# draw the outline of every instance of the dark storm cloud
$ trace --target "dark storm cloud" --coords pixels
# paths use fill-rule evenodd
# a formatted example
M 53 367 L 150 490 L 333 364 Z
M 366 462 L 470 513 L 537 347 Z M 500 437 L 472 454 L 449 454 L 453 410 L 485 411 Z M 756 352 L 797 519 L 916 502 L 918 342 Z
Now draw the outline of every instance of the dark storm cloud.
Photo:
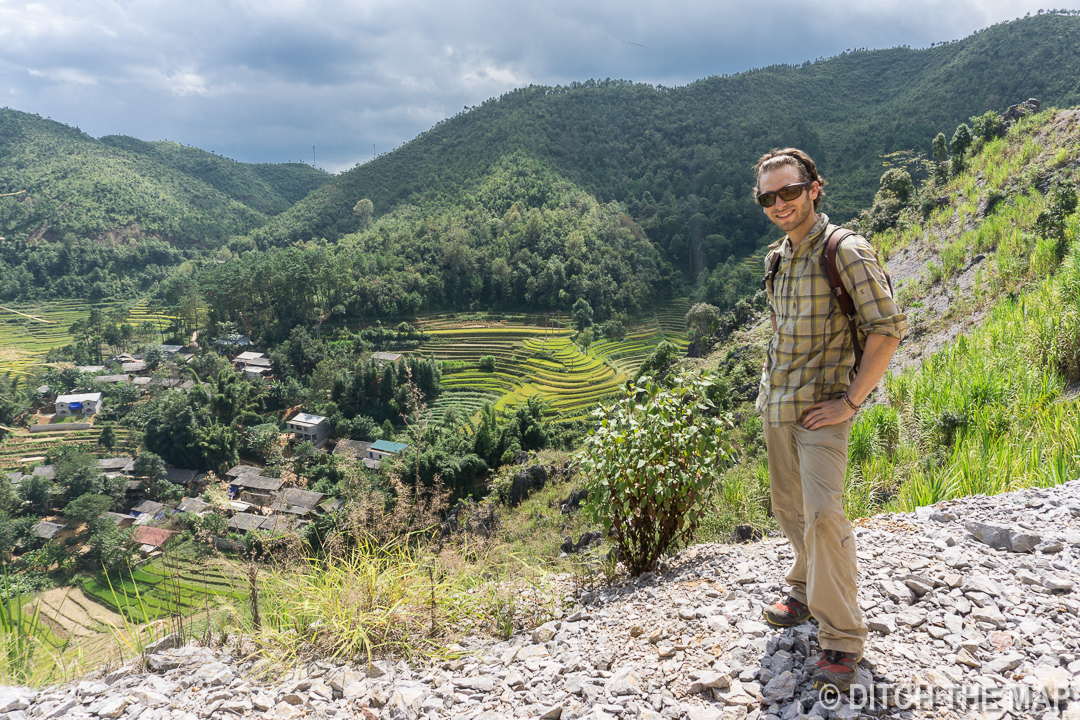
M 629 0 L 572 1 L 514 4 L 493 0 L 448 3 L 413 0 L 350 2 L 159 0 L 47 0 L 35 3 L 0 1 L 0 104 L 78 125 L 93 135 L 123 133 L 146 139 L 172 139 L 247 161 L 310 161 L 313 144 L 319 165 L 337 171 L 393 148 L 463 108 L 529 83 L 553 85 L 591 78 L 619 78 L 670 86 L 775 63 L 796 63 L 858 47 L 922 46 L 963 37 L 978 29 L 1037 9 L 1035 1 L 971 0 L 948 3 L 926 0 L 743 3 L 687 2 L 673 5 Z

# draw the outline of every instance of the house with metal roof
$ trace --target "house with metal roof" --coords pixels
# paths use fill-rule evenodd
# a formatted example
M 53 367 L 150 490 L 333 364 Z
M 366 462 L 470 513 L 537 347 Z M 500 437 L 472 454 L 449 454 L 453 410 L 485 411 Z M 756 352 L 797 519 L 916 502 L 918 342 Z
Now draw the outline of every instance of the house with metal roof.
M 287 429 L 293 440 L 298 442 L 309 441 L 317 445 L 330 436 L 330 429 L 327 417 L 301 412 L 287 422 Z
M 171 484 L 178 485 L 191 486 L 199 483 L 204 478 L 206 474 L 196 470 L 180 468 L 167 468 L 166 473 L 166 478 Z
M 124 475 L 132 475 L 134 467 L 134 459 L 130 457 L 114 457 L 112 458 L 102 458 L 98 459 L 98 464 L 102 472 L 107 476 Z
M 341 439 L 336 441 L 333 454 L 352 460 L 357 460 L 361 458 L 367 457 L 367 452 L 373 443 L 369 441 L 360 441 L 349 439 Z
M 144 500 L 132 508 L 131 512 L 131 516 L 137 518 L 142 515 L 147 515 L 154 517 L 164 511 L 165 506 L 161 503 L 148 500 Z
M 102 404 L 102 392 L 61 395 L 55 401 L 55 414 L 59 416 L 82 415 L 93 415 L 100 411 Z
M 384 458 L 394 456 L 408 448 L 408 444 L 399 443 L 386 440 L 378 440 L 371 445 L 368 449 L 368 458 L 375 460 L 381 460 Z
M 132 526 L 135 520 L 132 516 L 110 511 L 102 514 L 104 517 L 110 520 L 120 529 L 125 529 Z
M 270 510 L 296 515 L 303 517 L 311 514 L 323 499 L 328 496 L 324 493 L 316 492 L 295 488 L 288 488 L 281 491 L 270 506 Z
M 32 531 L 40 538 L 49 540 L 55 537 L 58 533 L 66 528 L 65 525 L 42 520 L 32 526 Z
M 194 497 L 184 497 L 176 509 L 183 513 L 191 513 L 197 515 L 201 515 L 210 511 L 213 507 L 211 504 L 204 501 L 200 498 Z
M 381 351 L 371 353 L 371 359 L 380 362 L 396 362 L 401 359 L 402 355 L 398 353 L 385 352 Z

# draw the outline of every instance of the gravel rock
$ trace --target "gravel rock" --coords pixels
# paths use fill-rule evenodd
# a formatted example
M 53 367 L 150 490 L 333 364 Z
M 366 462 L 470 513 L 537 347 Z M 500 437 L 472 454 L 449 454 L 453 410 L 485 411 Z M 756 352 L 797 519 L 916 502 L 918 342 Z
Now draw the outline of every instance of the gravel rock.
M 272 682 L 253 670 L 251 663 L 218 650 L 167 638 L 146 655 L 144 668 L 127 666 L 45 691 L 0 687 L 0 720 L 102 719 L 133 720 L 216 720 L 220 718 L 404 720 L 506 720 L 512 718 L 654 720 L 787 720 L 855 718 L 862 712 L 849 701 L 827 707 L 809 684 L 820 650 L 814 621 L 780 631 L 763 623 L 760 609 L 786 595 L 784 577 L 794 556 L 786 539 L 768 538 L 754 544 L 699 544 L 666 561 L 663 572 L 580 593 L 569 577 L 555 581 L 567 599 L 557 617 L 507 640 L 477 637 L 460 638 L 448 660 L 415 665 L 382 659 L 354 666 L 309 663 Z M 1017 685 L 1060 700 L 1053 714 L 1025 710 L 1012 717 L 1080 718 L 1080 603 L 1074 591 L 1080 575 L 1080 480 L 1053 488 L 954 500 L 911 514 L 888 514 L 858 521 L 854 528 L 859 567 L 859 597 L 870 631 L 857 682 L 866 686 L 917 684 L 932 688 L 981 687 L 1005 692 Z M 873 711 L 879 717 L 960 719 L 967 711 L 949 707 L 928 710 L 895 706 Z

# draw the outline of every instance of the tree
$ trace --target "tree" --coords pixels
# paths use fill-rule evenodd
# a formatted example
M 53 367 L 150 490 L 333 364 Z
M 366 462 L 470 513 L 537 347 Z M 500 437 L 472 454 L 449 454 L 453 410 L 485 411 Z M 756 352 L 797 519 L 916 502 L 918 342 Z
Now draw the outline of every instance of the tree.
M 85 557 L 91 567 L 102 567 L 108 572 L 115 572 L 128 570 L 137 556 L 138 549 L 133 539 L 131 530 L 121 530 L 112 522 L 97 523 L 90 535 L 88 543 L 89 551 Z
M 13 551 L 16 541 L 15 522 L 8 514 L 5 510 L 0 510 L 0 559 Z
M 154 452 L 147 450 L 142 450 L 135 459 L 133 466 L 133 474 L 137 478 L 149 481 L 153 481 L 164 479 L 167 474 L 167 468 L 166 464 L 162 458 Z
M 718 308 L 712 305 L 705 303 L 695 303 L 686 314 L 685 319 L 687 324 L 691 330 L 692 340 L 707 335 L 712 325 L 719 318 L 720 312 Z
M 372 219 L 374 209 L 372 201 L 367 198 L 363 198 L 356 203 L 353 208 L 353 214 L 359 218 L 361 229 L 366 229 L 370 223 Z
M 886 171 L 881 177 L 879 183 L 879 192 L 884 193 L 888 193 L 894 196 L 902 203 L 907 203 L 910 199 L 914 191 L 914 187 L 911 176 L 907 171 L 897 168 L 893 168 Z
M 963 158 L 966 152 L 970 147 L 973 141 L 971 130 L 967 124 L 963 123 L 956 128 L 950 144 L 952 152 L 954 156 L 954 161 L 958 161 L 962 165 Z
M 68 502 L 86 494 L 101 494 L 105 487 L 105 478 L 95 457 L 88 452 L 75 447 L 65 447 L 60 449 L 56 462 L 54 463 L 56 484 L 62 489 Z
M 115 428 L 111 422 L 107 423 L 104 423 L 98 440 L 98 444 L 106 448 L 110 449 L 114 447 L 116 440 Z
M 593 310 L 591 306 L 585 298 L 578 298 L 573 305 L 571 313 L 575 327 L 581 333 L 593 325 Z
M 28 504 L 30 512 L 36 514 L 45 514 L 51 505 L 53 482 L 44 476 L 34 475 L 23 476 L 18 487 L 18 496 L 21 501 Z
M 1005 125 L 1001 117 L 994 110 L 990 110 L 982 115 L 971 117 L 972 125 L 972 130 L 975 137 L 981 138 L 985 143 L 1003 135 L 1005 130 Z
M 78 524 L 86 524 L 88 531 L 91 531 L 95 523 L 102 514 L 108 512 L 113 507 L 114 499 L 108 496 L 97 494 L 86 494 L 69 502 L 65 507 L 63 512 L 64 516 Z
M 948 149 L 947 140 L 944 134 L 939 132 L 932 142 L 932 148 L 933 158 L 935 163 L 943 163 L 948 160 Z

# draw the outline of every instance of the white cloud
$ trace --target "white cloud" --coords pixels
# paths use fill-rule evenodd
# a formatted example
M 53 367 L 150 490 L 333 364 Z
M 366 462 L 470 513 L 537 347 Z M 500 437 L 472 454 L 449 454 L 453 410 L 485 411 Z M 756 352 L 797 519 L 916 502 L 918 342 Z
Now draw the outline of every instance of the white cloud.
M 402 144 L 444 117 L 520 86 L 610 77 L 682 86 L 699 78 L 782 62 L 800 62 L 858 47 L 922 46 L 963 37 L 984 26 L 1038 10 L 1036 0 L 798 0 L 758 4 L 689 0 L 672 5 L 638 0 L 553 0 L 547 3 L 507 3 L 503 0 L 469 0 L 453 3 L 424 0 L 45 0 L 35 3 L 0 0 L 0 87 L 14 108 L 48 115 L 98 134 L 122 132 L 146 139 L 170 138 L 255 162 L 309 158 L 312 143 L 326 148 L 319 163 L 334 171 L 370 157 L 373 142 L 380 151 Z M 1069 7 L 1080 7 L 1080 0 L 1061 0 Z

